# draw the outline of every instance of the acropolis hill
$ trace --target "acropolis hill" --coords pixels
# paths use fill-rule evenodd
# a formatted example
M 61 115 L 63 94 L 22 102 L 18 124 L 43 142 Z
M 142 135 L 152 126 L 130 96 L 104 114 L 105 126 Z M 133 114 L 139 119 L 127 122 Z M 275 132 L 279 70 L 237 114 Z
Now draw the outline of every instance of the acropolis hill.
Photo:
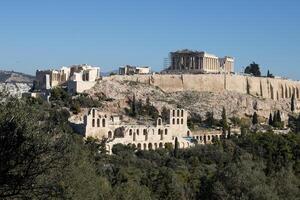
M 294 92 L 296 99 L 299 99 L 300 82 L 296 81 L 281 79 L 273 78 L 257 77 L 237 75 L 211 74 L 156 74 L 154 75 L 143 75 L 121 76 L 115 75 L 117 76 L 104 77 L 103 80 L 112 80 L 110 81 L 118 80 L 123 81 L 121 80 L 133 81 L 150 85 L 156 86 L 168 93 L 173 92 L 184 91 L 213 92 L 232 91 L 244 94 L 252 95 L 257 97 L 273 99 L 273 100 L 286 99 L 290 99 Z
M 120 75 L 116 75 L 102 78 L 93 88 L 84 92 L 96 97 L 99 94 L 113 100 L 104 104 L 102 108 L 109 112 L 122 113 L 127 104 L 127 99 L 132 97 L 133 93 L 137 99 L 145 100 L 147 96 L 160 111 L 163 106 L 170 108 L 180 107 L 185 109 L 191 114 L 195 114 L 200 115 L 204 120 L 206 117 L 206 112 L 214 112 L 216 118 L 220 119 L 223 106 L 225 108 L 229 117 L 239 117 L 252 116 L 255 111 L 260 116 L 267 120 L 270 114 L 277 110 L 281 110 L 283 120 L 287 120 L 288 114 L 290 111 L 290 104 L 293 91 L 295 91 L 295 97 L 299 100 L 300 82 L 281 79 L 232 75 L 227 74 L 225 79 L 223 74 L 156 74 L 154 75 L 132 75 L 128 76 Z M 224 82 L 227 85 L 225 90 Z

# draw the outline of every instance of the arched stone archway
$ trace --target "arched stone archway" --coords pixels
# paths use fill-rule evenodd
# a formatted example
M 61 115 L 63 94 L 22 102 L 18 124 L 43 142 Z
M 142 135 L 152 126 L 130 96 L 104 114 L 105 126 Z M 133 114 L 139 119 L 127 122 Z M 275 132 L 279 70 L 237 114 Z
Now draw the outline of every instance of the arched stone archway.
M 113 138 L 113 136 L 112 131 L 108 131 L 108 138 Z
M 163 143 L 161 141 L 159 144 L 159 148 L 163 148 Z
M 159 118 L 157 120 L 157 125 L 160 126 L 162 125 L 162 120 L 163 119 Z
M 142 147 L 141 148 L 141 143 L 139 143 L 138 142 L 137 147 L 140 151 Z
M 190 137 L 190 131 L 188 129 L 187 133 L 187 137 Z
M 153 143 L 149 143 L 148 145 L 148 149 L 151 150 L 153 149 L 152 144 Z
M 143 145 L 143 150 L 146 150 L 147 148 L 147 144 L 145 142 Z
M 157 143 L 154 143 L 154 149 L 157 149 L 158 147 Z

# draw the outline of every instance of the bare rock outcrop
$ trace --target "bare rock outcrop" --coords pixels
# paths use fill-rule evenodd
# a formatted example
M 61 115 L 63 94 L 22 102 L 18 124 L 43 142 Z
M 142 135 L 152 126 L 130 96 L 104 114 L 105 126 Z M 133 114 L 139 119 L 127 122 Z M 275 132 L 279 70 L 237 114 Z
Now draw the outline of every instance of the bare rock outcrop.
M 180 107 L 186 109 L 191 113 L 195 113 L 203 117 L 204 120 L 207 112 L 214 112 L 215 118 L 220 118 L 223 107 L 226 109 L 228 117 L 237 116 L 237 117 L 252 116 L 255 111 L 258 115 L 267 119 L 270 113 L 279 110 L 283 113 L 282 118 L 286 120 L 289 112 L 290 112 L 290 103 L 289 99 L 282 99 L 275 101 L 271 99 L 258 98 L 254 96 L 231 91 L 214 92 L 186 91 L 170 92 L 166 93 L 159 88 L 151 85 L 128 80 L 106 80 L 108 79 L 100 81 L 94 88 L 86 92 L 92 96 L 96 96 L 100 94 L 111 100 L 104 103 L 103 109 L 110 112 L 119 113 L 123 113 L 125 107 L 127 107 L 127 99 L 135 95 L 136 99 L 142 99 L 144 102 L 148 97 L 151 103 L 160 110 L 161 110 L 163 106 L 170 108 Z

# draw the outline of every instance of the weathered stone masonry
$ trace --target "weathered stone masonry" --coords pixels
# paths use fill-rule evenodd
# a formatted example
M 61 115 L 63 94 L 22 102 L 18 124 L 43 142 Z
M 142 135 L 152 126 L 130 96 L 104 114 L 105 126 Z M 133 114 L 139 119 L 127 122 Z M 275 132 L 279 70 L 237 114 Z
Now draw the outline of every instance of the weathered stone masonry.
M 264 98 L 267 98 L 275 100 L 283 99 L 287 99 L 292 97 L 294 92 L 296 99 L 300 99 L 300 82 L 290 80 L 274 78 L 256 77 L 244 76 L 240 75 L 208 74 L 177 74 L 179 75 L 171 74 L 156 74 L 154 75 L 144 75 L 122 76 L 116 76 L 106 77 L 103 79 L 118 80 L 120 81 L 125 80 L 130 81 L 134 81 L 159 87 L 161 89 L 165 92 L 190 91 L 196 91 L 221 92 L 225 90 L 238 92 L 244 94 L 248 94 Z

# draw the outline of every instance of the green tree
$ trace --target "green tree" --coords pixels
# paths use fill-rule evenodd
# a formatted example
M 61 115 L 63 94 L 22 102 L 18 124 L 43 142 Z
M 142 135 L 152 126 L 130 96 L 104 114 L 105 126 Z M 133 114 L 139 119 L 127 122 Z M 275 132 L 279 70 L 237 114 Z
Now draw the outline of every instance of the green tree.
M 45 115 L 42 109 L 36 110 L 22 101 L 12 99 L 0 104 L 0 178 L 0 199 L 17 199 L 21 198 L 26 199 L 30 199 L 34 197 L 42 199 L 48 197 L 58 195 L 56 190 L 60 187 L 50 180 L 46 180 L 42 177 L 53 170 L 59 170 L 61 166 L 60 164 L 64 161 L 63 157 L 65 152 L 67 142 L 63 141 L 68 139 L 56 134 L 57 129 L 44 127 L 38 124 L 40 115 Z
M 253 125 L 258 124 L 258 116 L 256 112 L 254 112 L 252 119 L 252 123 Z
M 271 126 L 275 125 L 273 123 L 273 117 L 271 112 L 269 116 L 268 123 L 270 126 Z
M 250 65 L 246 67 L 244 73 L 249 74 L 251 74 L 255 76 L 260 77 L 261 75 L 260 68 L 258 64 L 254 62 L 250 64 Z
M 207 112 L 206 115 L 206 120 L 203 122 L 205 122 L 207 126 L 212 127 L 215 125 L 216 125 L 216 121 L 214 117 L 214 113 L 212 112 Z
M 174 157 L 177 158 L 178 156 L 178 154 L 179 144 L 177 136 L 175 139 L 174 150 Z
M 161 112 L 162 121 L 163 119 L 164 122 L 168 122 L 170 116 L 169 115 L 169 111 L 164 105 Z
M 229 126 L 228 125 L 227 119 L 225 106 L 224 108 L 223 106 L 222 115 L 221 114 L 222 119 L 220 121 L 221 126 L 223 130 L 223 132 L 226 132 L 226 129 L 227 131 Z

